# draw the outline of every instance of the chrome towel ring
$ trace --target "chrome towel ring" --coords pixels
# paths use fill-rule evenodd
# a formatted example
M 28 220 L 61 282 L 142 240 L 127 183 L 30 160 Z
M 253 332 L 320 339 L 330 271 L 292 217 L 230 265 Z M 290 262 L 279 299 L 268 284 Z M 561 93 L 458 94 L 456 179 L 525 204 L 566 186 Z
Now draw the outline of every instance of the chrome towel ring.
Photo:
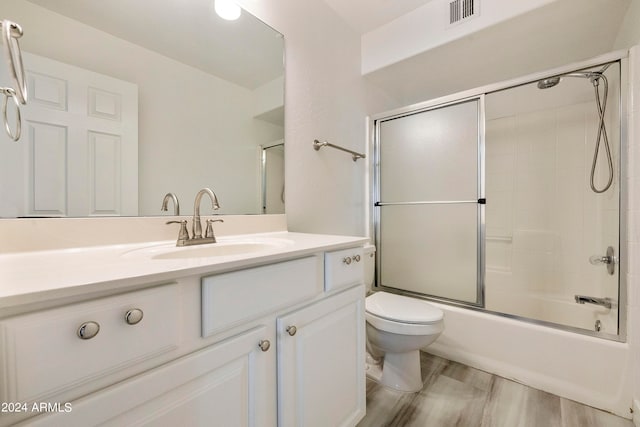
M 0 88 L 0 90 L 4 95 L 4 99 L 2 105 L 2 111 L 4 127 L 6 132 L 10 138 L 14 141 L 18 141 L 21 135 L 21 117 L 20 104 L 15 91 L 11 88 Z M 9 122 L 7 111 L 9 97 L 12 99 L 16 108 L 16 119 L 15 132 L 12 132 Z

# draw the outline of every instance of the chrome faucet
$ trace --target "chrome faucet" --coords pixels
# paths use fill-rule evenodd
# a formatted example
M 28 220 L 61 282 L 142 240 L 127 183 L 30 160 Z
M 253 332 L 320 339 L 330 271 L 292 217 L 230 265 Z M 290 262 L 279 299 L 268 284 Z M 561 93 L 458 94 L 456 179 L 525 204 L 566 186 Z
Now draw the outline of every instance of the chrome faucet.
M 167 193 L 164 197 L 162 202 L 161 211 L 168 211 L 168 201 L 171 200 L 173 201 L 174 209 L 174 216 L 179 216 L 180 214 L 179 202 L 177 196 L 173 193 Z
M 575 301 L 579 304 L 583 304 L 587 303 L 592 304 L 603 306 L 606 308 L 611 309 L 612 307 L 612 299 L 607 297 L 603 298 L 594 297 L 581 295 L 575 295 Z
M 173 221 L 169 221 L 165 224 L 171 224 L 176 223 L 181 225 L 177 241 L 176 246 L 187 246 L 211 243 L 216 243 L 216 239 L 213 230 L 213 222 L 225 222 L 221 219 L 208 219 L 204 238 L 202 235 L 202 228 L 200 212 L 200 206 L 202 197 L 206 194 L 210 197 L 212 204 L 212 210 L 218 210 L 220 207 L 217 197 L 213 191 L 208 188 L 204 188 L 197 193 L 194 203 L 194 213 L 192 221 L 192 235 L 190 238 L 187 228 L 187 220 Z M 169 194 L 164 198 L 170 197 Z
M 202 238 L 202 230 L 200 214 L 200 206 L 202 197 L 206 194 L 210 197 L 212 204 L 212 209 L 217 211 L 220 207 L 216 196 L 214 192 L 208 188 L 204 188 L 197 193 L 194 203 L 194 215 L 192 221 L 192 233 L 193 239 L 197 239 Z

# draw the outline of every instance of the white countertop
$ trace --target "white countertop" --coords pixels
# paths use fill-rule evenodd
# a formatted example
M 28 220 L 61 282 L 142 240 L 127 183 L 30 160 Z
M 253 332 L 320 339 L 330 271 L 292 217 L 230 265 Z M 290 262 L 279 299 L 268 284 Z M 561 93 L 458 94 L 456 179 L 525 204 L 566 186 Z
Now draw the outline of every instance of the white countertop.
M 10 312 L 12 307 L 42 304 L 53 299 L 70 298 L 88 294 L 100 294 L 172 280 L 192 275 L 216 273 L 270 263 L 314 253 L 357 246 L 368 242 L 368 238 L 360 237 L 309 234 L 285 232 L 274 232 L 221 237 L 217 240 L 222 244 L 237 241 L 258 242 L 263 241 L 276 243 L 258 251 L 222 256 L 171 259 L 157 259 L 152 256 L 171 251 L 205 247 L 205 245 L 182 248 L 175 248 L 175 241 L 166 241 L 67 249 L 26 252 L 0 255 L 0 315 Z

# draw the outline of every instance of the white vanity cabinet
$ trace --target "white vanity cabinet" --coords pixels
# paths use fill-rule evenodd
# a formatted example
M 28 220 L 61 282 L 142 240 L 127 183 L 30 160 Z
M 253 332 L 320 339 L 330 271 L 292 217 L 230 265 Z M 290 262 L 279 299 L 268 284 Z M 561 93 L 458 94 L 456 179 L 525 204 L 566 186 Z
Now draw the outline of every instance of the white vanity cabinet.
M 77 426 L 204 426 L 329 427 L 354 426 L 365 415 L 365 332 L 363 275 L 360 247 L 343 249 L 334 252 L 308 251 L 296 256 L 283 257 L 254 266 L 220 269 L 179 278 L 172 283 L 95 300 L 0 319 L 0 396 L 8 401 L 59 402 L 61 411 L 43 414 L 0 414 L 0 426 Z M 101 324 L 97 336 L 87 340 L 78 338 L 78 327 L 87 320 Z M 143 320 L 137 326 L 127 324 L 127 312 L 139 307 L 145 308 Z M 65 412 L 65 403 L 73 409 Z
M 270 349 L 265 345 L 259 347 L 256 343 L 264 343 L 273 331 L 266 327 L 259 327 L 183 357 L 124 382 L 74 402 L 72 411 L 28 420 L 25 425 L 40 427 L 137 426 L 171 427 L 176 426 L 202 427 L 217 426 L 269 426 L 276 424 L 275 393 L 271 392 L 274 382 L 272 378 L 275 361 L 275 349 Z
M 273 317 L 268 323 L 277 325 L 277 378 L 278 426 L 334 427 L 355 425 L 365 415 L 365 378 L 364 374 L 365 348 L 364 295 L 362 263 L 344 264 L 347 268 L 335 268 L 334 258 L 342 261 L 345 255 L 344 250 L 322 256 L 313 256 L 262 267 L 213 276 L 203 279 L 203 337 L 237 324 L 241 320 L 245 321 L 258 314 L 271 312 Z M 275 310 L 284 306 L 293 307 L 296 302 L 313 298 L 315 302 L 300 306 L 293 311 Z M 324 274 L 327 261 L 331 263 L 333 273 L 330 278 Z M 347 250 L 349 256 L 361 253 L 361 248 Z M 275 426 L 264 419 L 255 425 Z M 323 293 L 323 289 L 339 289 L 334 292 Z
M 0 402 L 13 405 L 0 412 L 0 426 L 11 425 L 20 419 L 38 412 L 33 410 L 33 405 L 65 403 L 142 371 L 149 366 L 157 365 L 158 358 L 177 349 L 179 345 L 179 326 L 180 303 L 178 284 L 172 283 L 147 289 L 12 317 L 0 320 Z M 18 412 L 16 405 L 21 405 L 28 410 Z
M 365 414 L 365 353 L 364 292 L 363 286 L 359 286 L 278 318 L 277 322 L 278 348 L 278 425 L 282 427 L 295 426 L 313 427 L 340 426 L 354 426 Z

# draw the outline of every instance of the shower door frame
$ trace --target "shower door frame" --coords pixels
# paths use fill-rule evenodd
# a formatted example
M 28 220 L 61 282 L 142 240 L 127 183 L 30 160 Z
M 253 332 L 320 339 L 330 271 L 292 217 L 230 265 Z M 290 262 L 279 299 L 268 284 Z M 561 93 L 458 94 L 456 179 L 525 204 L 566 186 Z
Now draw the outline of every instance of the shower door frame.
M 619 184 L 618 279 L 618 334 L 613 334 L 593 331 L 581 328 L 500 312 L 488 310 L 484 307 L 485 261 L 485 205 L 479 204 L 478 230 L 478 292 L 480 304 L 474 304 L 445 298 L 430 296 L 381 285 L 381 250 L 376 251 L 376 265 L 374 289 L 421 298 L 538 325 L 619 342 L 626 342 L 627 334 L 627 301 L 628 244 L 627 235 L 628 223 L 629 195 L 627 182 L 628 172 L 628 129 L 629 69 L 628 50 L 618 50 L 586 60 L 508 80 L 452 94 L 374 115 L 369 117 L 369 133 L 373 156 L 371 156 L 370 171 L 373 177 L 373 184 L 370 189 L 371 201 L 368 208 L 372 210 L 370 229 L 370 235 L 374 237 L 374 243 L 379 246 L 380 232 L 380 158 L 380 145 L 379 125 L 384 121 L 448 106 L 479 98 L 479 173 L 480 199 L 485 197 L 484 179 L 485 165 L 485 120 L 484 95 L 536 82 L 542 79 L 569 73 L 577 70 L 595 67 L 616 61 L 620 61 L 620 97 L 619 101 L 620 151 L 617 177 Z
M 400 205 L 433 205 L 456 204 L 468 204 L 475 203 L 477 207 L 477 246 L 476 260 L 477 264 L 476 273 L 476 303 L 467 302 L 444 297 L 413 292 L 406 290 L 379 285 L 381 281 L 381 272 L 377 267 L 381 265 L 381 247 L 376 252 L 376 287 L 408 295 L 423 297 L 427 296 L 431 300 L 444 302 L 453 305 L 468 306 L 480 308 L 484 308 L 485 246 L 485 184 L 484 177 L 485 157 L 484 148 L 485 128 L 484 94 L 477 95 L 448 102 L 435 104 L 374 120 L 374 193 L 373 197 L 375 201 L 374 216 L 376 246 L 378 247 L 380 234 L 380 210 L 381 206 Z M 429 201 L 422 202 L 386 203 L 380 200 L 380 124 L 387 121 L 463 104 L 476 101 L 478 107 L 477 122 L 478 133 L 477 146 L 477 201 L 465 200 Z

